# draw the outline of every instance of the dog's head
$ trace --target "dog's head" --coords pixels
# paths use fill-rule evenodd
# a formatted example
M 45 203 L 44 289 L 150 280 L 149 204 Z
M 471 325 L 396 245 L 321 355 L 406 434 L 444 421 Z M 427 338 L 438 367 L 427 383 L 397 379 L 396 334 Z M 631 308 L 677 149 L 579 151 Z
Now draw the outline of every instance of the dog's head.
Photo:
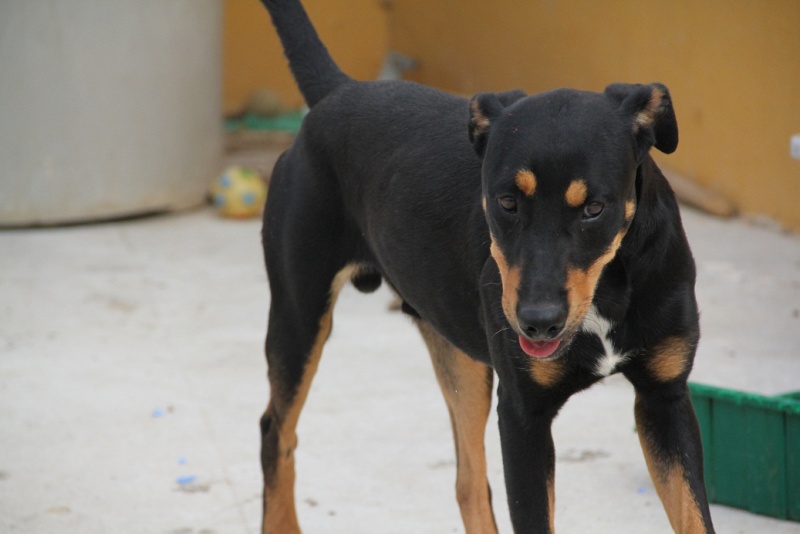
M 503 286 L 502 306 L 506 318 L 519 337 L 521 348 L 530 356 L 542 359 L 558 357 L 577 333 L 591 305 L 602 271 L 615 257 L 637 209 L 636 182 L 637 170 L 652 146 L 668 154 L 676 150 L 678 139 L 677 123 L 667 88 L 660 84 L 642 85 L 614 84 L 600 94 L 563 89 L 526 97 L 519 93 L 477 94 L 470 102 L 469 137 L 482 161 L 484 208 L 491 236 L 491 254 L 499 269 Z

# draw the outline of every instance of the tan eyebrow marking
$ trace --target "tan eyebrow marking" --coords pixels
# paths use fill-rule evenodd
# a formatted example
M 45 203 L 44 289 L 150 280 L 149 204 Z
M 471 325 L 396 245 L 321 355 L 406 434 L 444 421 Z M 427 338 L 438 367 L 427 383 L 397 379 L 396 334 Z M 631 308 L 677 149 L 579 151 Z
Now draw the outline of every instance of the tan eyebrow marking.
M 529 197 L 533 195 L 535 191 L 537 183 L 536 178 L 532 171 L 526 169 L 522 169 L 515 175 L 515 182 L 518 188 L 522 191 L 524 195 Z
M 576 179 L 571 182 L 565 194 L 565 199 L 567 204 L 572 207 L 579 207 L 585 202 L 587 195 L 587 189 L 586 182 L 581 179 Z

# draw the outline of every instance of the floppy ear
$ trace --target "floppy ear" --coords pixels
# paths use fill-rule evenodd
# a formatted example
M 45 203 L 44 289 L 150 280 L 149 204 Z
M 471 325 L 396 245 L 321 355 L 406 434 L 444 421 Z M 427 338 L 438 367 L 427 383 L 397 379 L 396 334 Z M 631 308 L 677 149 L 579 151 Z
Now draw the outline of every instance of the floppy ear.
M 525 92 L 519 89 L 516 89 L 507 91 L 496 93 L 498 99 L 504 107 L 507 107 L 519 100 L 526 97 L 527 95 Z
M 469 138 L 477 154 L 482 158 L 485 151 L 487 141 L 492 122 L 498 117 L 504 106 L 497 94 L 493 93 L 479 93 L 472 97 L 469 104 L 470 117 L 469 122 Z
M 619 104 L 619 111 L 630 118 L 632 132 L 637 141 L 641 156 L 652 146 L 667 154 L 674 152 L 678 144 L 678 128 L 672 101 L 668 90 L 663 84 L 653 83 L 648 85 L 634 84 L 611 84 L 605 90 L 606 97 Z

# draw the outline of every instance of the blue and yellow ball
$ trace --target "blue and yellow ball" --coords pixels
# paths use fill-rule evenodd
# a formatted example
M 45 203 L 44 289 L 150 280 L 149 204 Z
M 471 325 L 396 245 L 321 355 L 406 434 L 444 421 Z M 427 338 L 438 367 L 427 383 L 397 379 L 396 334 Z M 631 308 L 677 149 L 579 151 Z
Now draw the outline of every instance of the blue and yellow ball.
M 256 171 L 242 167 L 235 166 L 227 168 L 224 172 L 214 183 L 211 187 L 211 197 L 214 205 L 221 216 L 240 219 L 255 217 L 261 214 L 267 195 L 266 184 Z

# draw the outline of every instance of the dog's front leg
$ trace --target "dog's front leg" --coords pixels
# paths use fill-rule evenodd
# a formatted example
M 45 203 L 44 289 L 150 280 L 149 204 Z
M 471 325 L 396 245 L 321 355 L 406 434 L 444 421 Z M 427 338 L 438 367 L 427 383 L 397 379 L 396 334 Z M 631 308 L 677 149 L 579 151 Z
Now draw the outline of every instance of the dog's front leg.
M 509 507 L 514 531 L 519 534 L 552 534 L 554 530 L 554 512 L 555 498 L 554 487 L 555 465 L 555 453 L 551 430 L 551 425 L 558 409 L 552 406 L 540 407 L 522 402 L 517 398 L 508 394 L 501 385 L 499 389 L 498 413 L 505 480 Z
M 639 437 L 650 474 L 674 532 L 682 534 L 708 534 L 714 532 L 704 487 L 702 449 L 698 424 L 691 403 L 685 379 L 669 383 L 649 384 L 645 387 L 636 386 L 635 415 Z

